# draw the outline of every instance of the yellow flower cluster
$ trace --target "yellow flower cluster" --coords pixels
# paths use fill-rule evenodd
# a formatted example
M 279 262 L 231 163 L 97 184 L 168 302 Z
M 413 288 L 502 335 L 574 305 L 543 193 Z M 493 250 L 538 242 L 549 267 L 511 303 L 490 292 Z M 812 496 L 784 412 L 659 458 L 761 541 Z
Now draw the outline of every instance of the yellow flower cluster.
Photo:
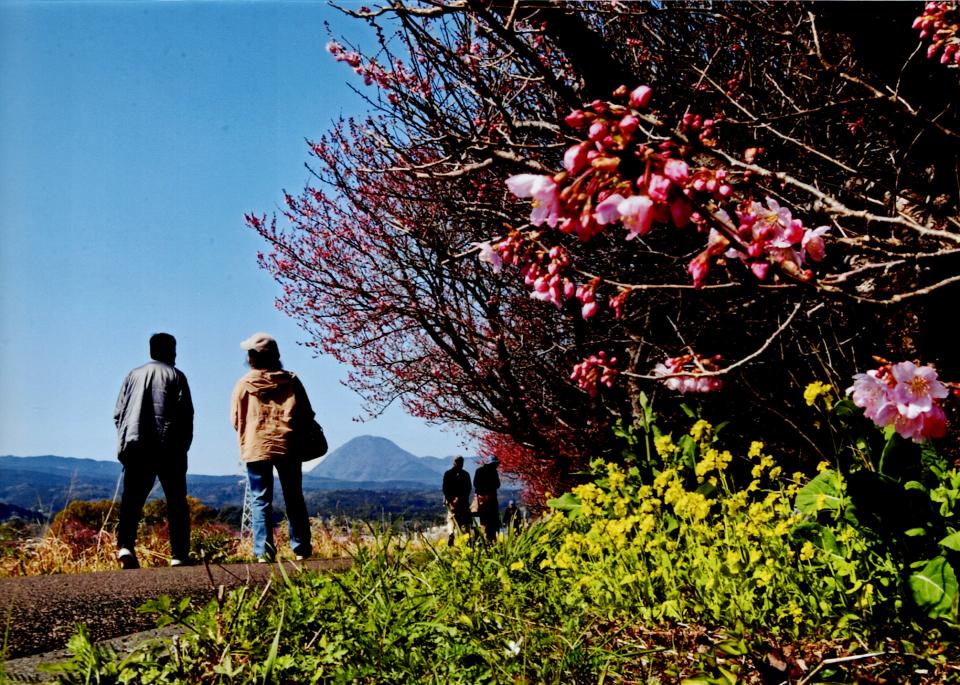
M 817 398 L 822 397 L 826 407 L 828 410 L 832 409 L 833 403 L 833 387 L 829 384 L 819 381 L 815 381 L 806 386 L 803 394 L 805 402 L 809 406 L 814 406 Z
M 617 597 L 646 616 L 682 618 L 684 597 L 698 612 L 708 605 L 732 615 L 766 613 L 789 626 L 816 608 L 806 597 L 828 563 L 833 577 L 847 577 L 846 586 L 853 585 L 855 565 L 822 553 L 811 541 L 794 548 L 790 536 L 802 518 L 792 503 L 805 478 L 799 473 L 783 479 L 781 468 L 760 442 L 752 442 L 746 456 L 751 465 L 752 481 L 734 489 L 733 454 L 715 444 L 713 426 L 699 419 L 688 433 L 697 444 L 693 469 L 682 460 L 674 459 L 680 451 L 670 435 L 655 436 L 652 444 L 665 465 L 644 484 L 638 469 L 600 462 L 591 464 L 599 480 L 574 489 L 580 504 L 578 515 L 557 514 L 547 525 L 560 526 L 553 553 L 529 563 L 567 575 L 573 580 L 567 601 L 573 604 Z M 855 530 L 839 530 L 836 541 L 848 560 L 856 556 Z M 783 596 L 784 583 L 794 583 L 796 594 Z M 523 570 L 522 562 L 513 562 L 509 571 Z M 709 480 L 716 488 L 697 488 Z
M 654 447 L 656 452 L 662 459 L 667 460 L 672 457 L 677 453 L 679 448 L 673 443 L 671 434 L 666 434 L 654 437 Z
M 714 448 L 708 448 L 695 467 L 695 472 L 698 482 L 703 482 L 706 475 L 714 471 L 720 473 L 724 471 L 733 460 L 732 454 L 728 450 L 720 451 Z
M 692 426 L 689 432 L 690 436 L 699 443 L 707 442 L 712 436 L 713 428 L 710 423 L 702 419 L 700 419 Z

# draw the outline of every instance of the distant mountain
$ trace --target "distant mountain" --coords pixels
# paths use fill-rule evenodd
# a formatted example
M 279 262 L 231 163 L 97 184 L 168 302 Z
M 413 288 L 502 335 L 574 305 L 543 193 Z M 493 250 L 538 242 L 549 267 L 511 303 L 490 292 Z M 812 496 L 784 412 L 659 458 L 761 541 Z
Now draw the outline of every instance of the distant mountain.
M 442 484 L 442 476 L 452 465 L 453 457 L 438 458 L 430 456 L 420 457 L 404 450 L 388 439 L 374 436 L 361 436 L 351 440 L 322 458 L 316 467 L 304 474 L 304 487 L 313 486 L 319 487 L 321 479 L 331 479 L 356 488 L 363 482 L 363 489 L 389 489 L 402 490 L 426 487 L 439 489 Z M 478 457 L 464 456 L 464 468 L 472 475 L 481 462 Z M 504 487 L 520 487 L 517 482 L 501 474 L 501 479 Z
M 303 486 L 305 492 L 364 491 L 386 493 L 440 492 L 443 473 L 452 466 L 452 458 L 419 457 L 404 450 L 388 439 L 374 436 L 361 436 L 351 440 L 322 458 L 315 467 L 305 463 Z M 119 462 L 45 455 L 28 457 L 0 456 L 0 502 L 50 515 L 65 507 L 69 501 L 110 499 L 114 497 L 122 470 Z M 218 476 L 187 474 L 188 493 L 210 507 L 219 508 L 243 505 L 244 475 Z M 479 462 L 476 457 L 465 457 L 465 468 L 472 474 Z M 513 481 L 502 476 L 504 488 L 517 487 Z M 158 485 L 154 495 L 163 496 Z M 0 510 L 0 521 L 4 518 L 4 510 Z M 275 494 L 279 498 L 279 486 Z
M 309 479 L 323 478 L 351 482 L 366 481 L 376 483 L 396 481 L 404 481 L 430 486 L 439 487 L 442 477 L 442 471 L 438 472 L 431 463 L 404 450 L 388 439 L 374 436 L 362 436 L 352 439 L 322 458 L 319 464 L 304 475 Z

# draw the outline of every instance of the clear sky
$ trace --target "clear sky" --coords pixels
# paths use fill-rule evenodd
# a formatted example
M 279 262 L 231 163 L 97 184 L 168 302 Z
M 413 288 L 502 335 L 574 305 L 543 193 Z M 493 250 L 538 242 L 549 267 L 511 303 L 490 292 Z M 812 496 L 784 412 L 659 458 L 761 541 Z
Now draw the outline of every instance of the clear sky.
M 327 20 L 337 35 L 358 29 L 334 10 L 318 3 L 202 2 L 0 2 L 0 454 L 115 458 L 114 402 L 125 373 L 148 360 L 148 337 L 163 330 L 178 338 L 178 365 L 189 377 L 196 410 L 195 439 L 190 455 L 190 473 L 238 473 L 236 438 L 229 421 L 229 397 L 235 380 L 246 371 L 240 341 L 256 331 L 266 330 L 278 338 L 285 367 L 300 374 L 333 448 L 362 433 L 384 436 L 417 455 L 445 456 L 463 449 L 456 434 L 405 416 L 398 407 L 365 424 L 353 420 L 362 413 L 360 398 L 341 383 L 346 371 L 330 358 L 317 358 L 297 344 L 305 335 L 273 306 L 278 287 L 256 264 L 256 252 L 266 246 L 243 222 L 244 212 L 271 213 L 282 200 L 282 190 L 299 191 L 307 180 L 305 138 L 317 138 L 340 113 L 352 114 L 362 105 L 347 86 L 354 74 L 326 54 Z

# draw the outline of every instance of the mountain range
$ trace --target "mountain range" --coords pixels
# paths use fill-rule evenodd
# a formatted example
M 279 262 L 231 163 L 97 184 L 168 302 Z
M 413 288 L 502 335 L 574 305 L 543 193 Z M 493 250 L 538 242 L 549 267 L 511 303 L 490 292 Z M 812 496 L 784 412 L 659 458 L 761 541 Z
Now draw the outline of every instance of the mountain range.
M 431 491 L 439 493 L 443 474 L 452 464 L 452 458 L 420 457 L 407 452 L 385 437 L 361 436 L 352 439 L 320 459 L 315 466 L 310 461 L 304 465 L 303 491 Z M 48 514 L 61 510 L 70 500 L 87 500 L 110 499 L 116 495 L 121 469 L 119 462 L 45 455 L 28 457 L 0 456 L 0 503 Z M 242 505 L 243 477 L 238 475 L 217 476 L 188 474 L 188 492 L 205 504 L 218 508 Z M 472 474 L 479 462 L 478 458 L 465 456 L 465 467 Z M 504 487 L 517 487 L 504 477 Z

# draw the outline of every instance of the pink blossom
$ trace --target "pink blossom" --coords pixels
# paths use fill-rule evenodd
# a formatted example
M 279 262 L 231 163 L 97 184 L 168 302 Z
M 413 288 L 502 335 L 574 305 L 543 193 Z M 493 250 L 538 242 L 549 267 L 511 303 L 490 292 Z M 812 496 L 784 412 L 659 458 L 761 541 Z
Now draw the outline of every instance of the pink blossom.
M 801 244 L 803 256 L 809 256 L 811 260 L 818 262 L 823 260 L 825 256 L 825 245 L 823 237 L 830 230 L 830 226 L 822 226 L 805 232 Z
M 892 365 L 891 372 L 897 383 L 893 390 L 892 399 L 896 403 L 898 411 L 908 418 L 912 419 L 923 413 L 930 411 L 935 399 L 944 399 L 948 394 L 946 387 L 938 381 L 936 371 L 930 366 L 917 367 L 913 362 L 907 361 Z
M 868 371 L 854 376 L 854 384 L 846 391 L 856 405 L 864 409 L 864 415 L 880 427 L 893 426 L 896 432 L 903 437 L 919 442 L 932 438 L 942 437 L 946 431 L 946 416 L 938 402 L 949 394 L 947 389 L 937 378 L 936 371 L 930 366 L 919 366 L 907 361 Z
M 501 270 L 503 262 L 501 255 L 495 250 L 489 242 L 483 242 L 481 243 L 474 243 L 474 246 L 478 248 L 478 261 L 489 264 L 491 268 L 495 273 Z
M 581 309 L 581 314 L 584 319 L 588 319 L 592 317 L 596 314 L 598 307 L 597 301 L 590 301 L 583 305 Z
M 576 174 L 588 164 L 588 154 L 591 148 L 590 143 L 582 142 L 569 148 L 565 153 L 563 165 L 566 170 L 572 174 Z
M 647 107 L 653 94 L 652 88 L 646 85 L 641 85 L 631 92 L 629 99 L 629 102 L 632 107 L 639 109 L 643 109 Z
M 618 206 L 618 210 L 622 219 L 624 228 L 628 231 L 626 239 L 631 240 L 638 236 L 644 235 L 650 230 L 653 218 L 653 202 L 647 195 L 634 195 L 621 201 Z
M 621 212 L 618 207 L 624 202 L 623 196 L 619 194 L 612 194 L 606 198 L 597 205 L 593 216 L 598 224 L 605 225 L 619 221 L 621 217 Z
M 650 198 L 658 202 L 666 202 L 668 198 L 668 194 L 671 187 L 671 181 L 667 178 L 658 174 L 652 174 L 648 186 L 648 193 Z
M 678 159 L 669 159 L 665 162 L 664 169 L 664 175 L 676 184 L 683 186 L 689 179 L 689 166 L 685 161 Z
M 506 182 L 509 190 L 516 196 L 520 198 L 532 197 L 534 209 L 530 217 L 530 223 L 538 227 L 545 222 L 551 227 L 555 227 L 559 219 L 560 204 L 556 184 L 549 176 L 529 174 L 519 174 L 508 178 Z
M 865 415 L 876 423 L 878 417 L 881 413 L 888 414 L 884 409 L 885 406 L 896 408 L 889 400 L 888 387 L 885 381 L 881 380 L 877 370 L 871 370 L 866 373 L 855 374 L 853 386 L 847 388 L 846 392 L 851 398 L 855 405 L 864 409 Z

